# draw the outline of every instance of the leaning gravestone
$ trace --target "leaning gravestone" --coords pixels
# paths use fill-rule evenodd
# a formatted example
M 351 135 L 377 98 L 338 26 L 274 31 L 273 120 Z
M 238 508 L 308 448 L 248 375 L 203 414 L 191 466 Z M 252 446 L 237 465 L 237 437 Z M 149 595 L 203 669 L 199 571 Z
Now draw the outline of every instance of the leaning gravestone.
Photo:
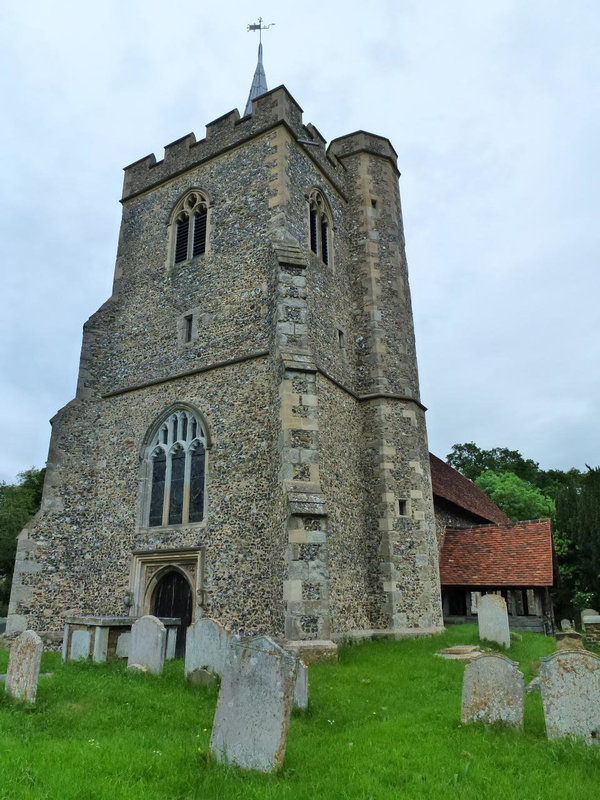
M 38 681 L 43 644 L 41 639 L 33 630 L 26 630 L 16 640 L 11 648 L 5 684 L 6 691 L 17 699 L 26 701 L 33 704 L 36 698 Z
M 289 721 L 293 700 L 297 660 L 268 637 L 258 637 L 245 644 L 233 648 L 223 675 L 214 720 L 210 746 L 213 757 L 219 762 L 233 764 L 243 768 L 269 772 L 281 765 L 284 757 Z
M 128 661 L 128 667 L 140 666 L 155 674 L 160 674 L 163 667 L 167 632 L 162 622 L 154 616 L 147 615 L 142 617 L 132 625 Z
M 218 675 L 222 676 L 232 648 L 239 644 L 239 638 L 231 633 L 217 621 L 209 618 L 200 618 L 186 630 L 185 675 L 187 679 L 195 670 L 206 669 Z
M 600 743 L 600 657 L 583 650 L 565 651 L 556 651 L 552 656 L 540 658 L 540 686 L 545 716 L 547 737 L 552 739 L 570 736 L 584 737 L 589 743 Z
M 473 658 L 464 669 L 461 717 L 463 723 L 478 721 L 489 723 L 501 722 L 521 728 L 523 721 L 524 680 L 517 663 L 512 661 L 504 655 L 492 653 L 486 653 Z
M 493 641 L 506 647 L 510 647 L 510 636 L 508 620 L 507 608 L 505 600 L 500 595 L 486 594 L 480 600 L 478 606 L 478 614 L 479 638 Z

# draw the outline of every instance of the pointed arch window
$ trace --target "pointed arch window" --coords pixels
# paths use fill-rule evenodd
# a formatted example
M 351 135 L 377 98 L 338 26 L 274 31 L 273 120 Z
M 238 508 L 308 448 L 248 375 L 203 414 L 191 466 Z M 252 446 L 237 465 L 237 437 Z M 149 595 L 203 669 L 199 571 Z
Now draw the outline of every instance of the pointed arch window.
M 320 257 L 321 261 L 326 265 L 330 263 L 331 243 L 331 226 L 330 215 L 326 200 L 320 191 L 314 189 L 309 196 L 309 234 L 311 251 Z
M 170 413 L 156 428 L 148 449 L 150 490 L 146 524 L 150 527 L 177 525 L 200 522 L 204 519 L 205 504 L 206 436 L 200 419 L 190 410 L 178 409 Z
M 174 224 L 172 264 L 180 264 L 206 252 L 208 240 L 208 202 L 205 196 L 200 191 L 191 191 L 178 204 L 174 212 L 173 222 Z

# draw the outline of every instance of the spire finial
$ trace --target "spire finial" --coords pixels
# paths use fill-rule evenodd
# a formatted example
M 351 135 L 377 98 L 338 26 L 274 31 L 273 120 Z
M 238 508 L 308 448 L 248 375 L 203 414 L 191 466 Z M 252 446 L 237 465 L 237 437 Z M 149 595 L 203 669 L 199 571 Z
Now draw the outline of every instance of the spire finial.
M 259 16 L 258 23 L 247 25 L 247 31 L 252 32 L 259 31 L 259 37 L 258 60 L 244 114 L 246 116 L 252 114 L 252 100 L 268 91 L 267 83 L 262 61 L 262 30 L 267 30 L 275 24 L 263 25 L 263 18 Z

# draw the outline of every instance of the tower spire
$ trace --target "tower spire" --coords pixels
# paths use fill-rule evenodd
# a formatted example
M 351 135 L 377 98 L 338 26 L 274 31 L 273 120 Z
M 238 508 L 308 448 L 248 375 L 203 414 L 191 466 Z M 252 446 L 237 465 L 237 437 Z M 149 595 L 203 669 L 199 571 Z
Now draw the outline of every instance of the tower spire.
M 259 31 L 258 61 L 251 86 L 245 109 L 244 116 L 252 114 L 252 101 L 256 98 L 268 91 L 266 77 L 262 61 L 262 30 L 266 30 L 276 23 L 263 25 L 263 18 L 259 17 L 258 23 L 247 25 L 247 31 Z

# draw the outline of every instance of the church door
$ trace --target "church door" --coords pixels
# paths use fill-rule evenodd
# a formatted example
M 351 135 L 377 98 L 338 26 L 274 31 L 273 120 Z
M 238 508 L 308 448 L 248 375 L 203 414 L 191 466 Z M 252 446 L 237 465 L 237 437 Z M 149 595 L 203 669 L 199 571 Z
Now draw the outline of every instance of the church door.
M 152 606 L 152 614 L 158 617 L 177 617 L 181 619 L 181 625 L 178 630 L 176 648 L 176 657 L 181 658 L 185 657 L 185 643 L 187 627 L 192 623 L 192 591 L 188 581 L 179 571 L 173 570 L 165 573 L 158 582 L 154 592 Z

